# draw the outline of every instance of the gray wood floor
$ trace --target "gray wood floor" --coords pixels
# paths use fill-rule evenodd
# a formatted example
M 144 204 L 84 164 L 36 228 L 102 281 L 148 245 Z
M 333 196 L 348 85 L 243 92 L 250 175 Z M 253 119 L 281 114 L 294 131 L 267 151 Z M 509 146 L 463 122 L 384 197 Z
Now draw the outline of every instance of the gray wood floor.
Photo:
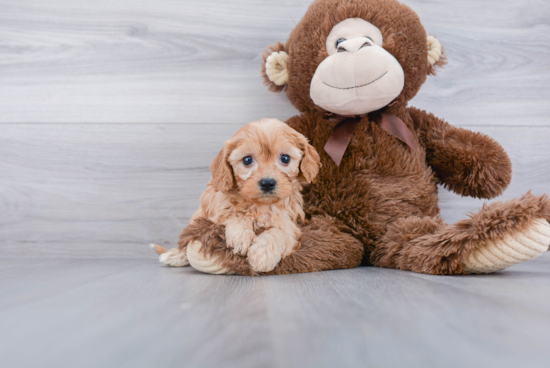
M 239 367 L 548 367 L 548 345 L 550 334 L 550 253 L 527 264 L 518 265 L 499 273 L 485 276 L 439 277 L 378 268 L 364 268 L 297 275 L 266 277 L 216 276 L 202 274 L 190 268 L 162 268 L 153 260 L 0 260 L 0 354 L 2 367 L 24 368 L 29 367 Z
M 263 87 L 259 72 L 262 48 L 285 39 L 311 0 L 155 0 L 86 0 L 80 1 L 0 0 L 0 367 L 221 367 L 383 367 L 546 366 L 550 326 L 550 255 L 491 276 L 435 277 L 374 268 L 261 278 L 204 276 L 190 269 L 171 269 L 158 266 L 147 244 L 154 241 L 172 247 L 197 205 L 199 196 L 210 176 L 207 166 L 227 138 L 243 124 L 264 117 L 287 118 L 297 113 L 283 94 L 272 94 Z M 512 184 L 500 199 L 514 198 L 530 189 L 537 194 L 550 193 L 550 1 L 483 0 L 443 1 L 405 0 L 420 16 L 428 32 L 438 37 L 450 61 L 437 77 L 431 77 L 411 104 L 427 110 L 452 123 L 491 135 L 509 151 L 515 169 Z M 441 189 L 442 217 L 452 223 L 480 207 L 483 201 L 460 197 Z

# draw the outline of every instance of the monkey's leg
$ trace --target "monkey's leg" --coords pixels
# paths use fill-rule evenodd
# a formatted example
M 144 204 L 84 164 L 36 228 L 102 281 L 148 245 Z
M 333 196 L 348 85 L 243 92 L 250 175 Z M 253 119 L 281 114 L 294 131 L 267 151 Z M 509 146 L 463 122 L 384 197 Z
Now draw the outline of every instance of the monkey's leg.
M 400 219 L 388 226 L 386 234 L 380 239 L 371 255 L 371 261 L 375 266 L 392 268 L 430 274 L 446 274 L 491 273 L 537 257 L 547 251 L 550 244 L 550 205 L 547 196 L 535 197 L 529 193 L 518 199 L 486 205 L 479 212 L 468 219 L 459 221 L 453 225 L 445 224 L 441 219 L 430 217 L 411 217 Z
M 159 255 L 159 262 L 166 265 L 174 267 L 184 267 L 189 265 L 186 249 L 182 251 L 177 248 L 173 248 Z
M 359 266 L 364 252 L 364 247 L 357 239 L 346 233 L 341 232 L 335 221 L 328 217 L 315 217 L 302 228 L 301 247 L 293 253 L 282 259 L 280 263 L 271 271 L 267 273 L 261 273 L 266 275 L 311 272 L 325 270 L 351 268 Z M 197 234 L 194 241 L 190 242 L 188 246 L 188 258 L 193 267 L 203 272 L 216 273 L 251 275 L 257 274 L 250 266 L 244 257 L 233 254 L 232 250 L 226 247 L 224 229 L 205 219 L 196 220 L 195 230 Z
M 193 240 L 194 230 L 193 225 L 189 225 L 185 227 L 179 237 L 178 244 L 178 248 L 167 250 L 160 246 L 152 243 L 152 245 L 159 256 L 159 262 L 173 267 L 182 267 L 189 266 L 189 261 L 187 255 L 187 246 L 190 241 Z

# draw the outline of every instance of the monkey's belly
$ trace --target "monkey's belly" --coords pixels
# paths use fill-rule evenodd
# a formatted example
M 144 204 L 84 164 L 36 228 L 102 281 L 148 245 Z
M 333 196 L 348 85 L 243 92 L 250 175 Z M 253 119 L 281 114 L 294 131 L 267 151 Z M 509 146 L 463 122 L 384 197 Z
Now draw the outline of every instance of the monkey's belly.
M 308 216 L 312 216 L 325 214 L 338 219 L 350 229 L 348 230 L 368 247 L 385 232 L 386 225 L 402 217 L 417 216 L 434 216 L 439 213 L 436 182 L 430 170 L 406 176 L 383 176 L 370 170 L 360 170 L 347 177 L 337 177 L 319 182 L 309 187 L 304 191 L 305 211 Z

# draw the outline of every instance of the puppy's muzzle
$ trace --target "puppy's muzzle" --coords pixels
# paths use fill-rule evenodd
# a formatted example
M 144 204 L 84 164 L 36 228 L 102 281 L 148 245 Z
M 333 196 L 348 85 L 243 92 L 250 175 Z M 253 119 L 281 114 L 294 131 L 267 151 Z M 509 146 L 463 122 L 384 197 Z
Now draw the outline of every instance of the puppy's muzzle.
M 269 193 L 273 192 L 276 187 L 277 183 L 275 179 L 269 178 L 262 178 L 259 182 L 260 189 L 265 193 Z

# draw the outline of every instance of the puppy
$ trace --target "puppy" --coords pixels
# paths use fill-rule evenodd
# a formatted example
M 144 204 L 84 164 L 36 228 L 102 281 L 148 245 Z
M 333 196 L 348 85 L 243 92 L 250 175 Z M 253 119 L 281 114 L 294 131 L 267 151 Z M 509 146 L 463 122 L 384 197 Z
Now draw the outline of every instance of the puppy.
M 274 119 L 263 119 L 244 126 L 228 141 L 210 165 L 212 177 L 200 199 L 200 206 L 192 217 L 191 224 L 199 217 L 205 217 L 218 224 L 225 225 L 226 244 L 237 254 L 247 257 L 249 263 L 256 272 L 267 272 L 273 270 L 280 260 L 299 248 L 300 230 L 296 222 L 304 219 L 303 202 L 301 194 L 302 185 L 313 181 L 319 170 L 320 162 L 318 154 L 305 137 L 281 121 Z M 160 262 L 172 266 L 185 266 L 189 264 L 186 252 L 187 244 L 179 244 L 179 248 L 168 251 L 157 245 L 153 245 L 159 256 Z

